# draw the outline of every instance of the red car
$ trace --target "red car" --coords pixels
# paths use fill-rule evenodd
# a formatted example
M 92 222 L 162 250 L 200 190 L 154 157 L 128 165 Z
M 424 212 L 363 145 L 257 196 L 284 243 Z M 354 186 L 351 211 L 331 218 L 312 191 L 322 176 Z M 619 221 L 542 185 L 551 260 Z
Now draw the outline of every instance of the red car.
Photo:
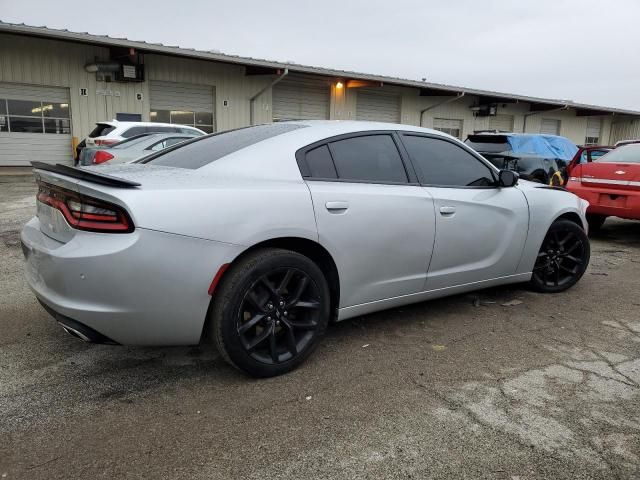
M 640 144 L 629 144 L 615 149 L 589 163 L 577 164 L 571 169 L 566 188 L 578 196 L 590 203 L 587 212 L 587 218 L 591 230 L 596 230 L 601 227 L 607 216 L 615 216 L 628 219 L 640 219 Z
M 611 146 L 591 145 L 586 146 L 579 146 L 577 152 L 567 165 L 563 175 L 564 179 L 564 186 L 568 182 L 568 178 L 571 176 L 571 172 L 576 165 L 589 163 L 604 155 L 614 149 L 615 147 Z

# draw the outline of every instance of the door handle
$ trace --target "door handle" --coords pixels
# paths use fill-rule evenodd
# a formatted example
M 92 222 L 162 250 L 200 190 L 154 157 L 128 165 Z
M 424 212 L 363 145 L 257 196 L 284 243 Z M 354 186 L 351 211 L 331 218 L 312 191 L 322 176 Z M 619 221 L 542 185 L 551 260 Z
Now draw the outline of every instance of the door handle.
M 344 213 L 349 207 L 349 206 L 348 202 L 344 201 L 330 201 L 326 202 L 325 206 L 328 211 L 332 213 Z
M 456 208 L 453 206 L 442 206 L 441 208 L 440 206 L 440 211 L 441 215 L 446 216 L 451 216 L 455 214 L 456 212 Z

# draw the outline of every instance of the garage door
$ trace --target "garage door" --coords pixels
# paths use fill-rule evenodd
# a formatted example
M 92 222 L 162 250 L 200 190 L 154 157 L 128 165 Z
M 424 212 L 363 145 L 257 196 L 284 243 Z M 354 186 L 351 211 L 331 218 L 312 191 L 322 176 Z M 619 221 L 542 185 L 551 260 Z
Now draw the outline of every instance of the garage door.
M 463 120 L 454 119 L 450 119 L 434 118 L 434 129 L 448 134 L 459 139 L 462 139 L 463 124 Z
M 377 121 L 395 123 L 400 123 L 401 104 L 399 95 L 373 91 L 362 90 L 358 90 L 357 94 L 356 109 L 356 120 Z
M 553 135 L 559 135 L 560 131 L 560 120 L 552 119 L 541 119 L 541 128 L 540 133 L 544 134 Z
M 327 81 L 298 75 L 289 75 L 275 85 L 272 92 L 273 114 L 273 121 L 300 119 L 329 119 L 330 87 Z
M 71 163 L 73 157 L 70 124 L 69 91 L 64 88 L 0 83 L 0 166 L 29 166 L 31 161 L 41 161 L 49 163 Z
M 602 122 L 601 118 L 588 118 L 586 131 L 585 144 L 593 144 L 595 145 L 599 143 L 601 134 L 601 130 Z
M 208 133 L 215 132 L 215 124 L 214 87 L 209 85 L 200 85 L 159 81 L 150 81 L 150 120 L 154 122 L 169 123 L 194 126 Z
M 498 131 L 503 132 L 513 132 L 514 119 L 514 115 L 498 114 L 500 115 L 493 116 L 489 118 L 489 129 Z

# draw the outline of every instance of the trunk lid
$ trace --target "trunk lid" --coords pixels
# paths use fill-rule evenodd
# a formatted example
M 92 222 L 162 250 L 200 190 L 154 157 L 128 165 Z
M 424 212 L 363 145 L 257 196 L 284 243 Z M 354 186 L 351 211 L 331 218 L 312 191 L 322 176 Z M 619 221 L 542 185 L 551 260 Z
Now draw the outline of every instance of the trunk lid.
M 594 162 L 581 165 L 572 172 L 572 176 L 580 177 L 581 184 L 620 189 L 636 190 L 640 190 L 640 164 L 636 163 L 608 162 Z

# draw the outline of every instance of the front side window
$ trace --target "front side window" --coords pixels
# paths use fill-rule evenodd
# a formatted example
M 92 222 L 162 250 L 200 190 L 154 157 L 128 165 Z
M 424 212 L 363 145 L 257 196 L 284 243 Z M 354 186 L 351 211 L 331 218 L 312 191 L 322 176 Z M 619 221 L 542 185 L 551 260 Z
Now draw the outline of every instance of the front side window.
M 393 138 L 389 135 L 365 135 L 332 142 L 328 144 L 339 179 L 375 182 L 408 183 L 408 178 L 402 160 Z
M 411 135 L 403 135 L 402 140 L 413 163 L 422 175 L 421 181 L 425 184 L 440 186 L 463 187 L 477 186 L 482 187 L 493 186 L 495 182 L 493 171 L 485 164 L 461 147 L 456 145 L 451 142 L 434 138 Z

